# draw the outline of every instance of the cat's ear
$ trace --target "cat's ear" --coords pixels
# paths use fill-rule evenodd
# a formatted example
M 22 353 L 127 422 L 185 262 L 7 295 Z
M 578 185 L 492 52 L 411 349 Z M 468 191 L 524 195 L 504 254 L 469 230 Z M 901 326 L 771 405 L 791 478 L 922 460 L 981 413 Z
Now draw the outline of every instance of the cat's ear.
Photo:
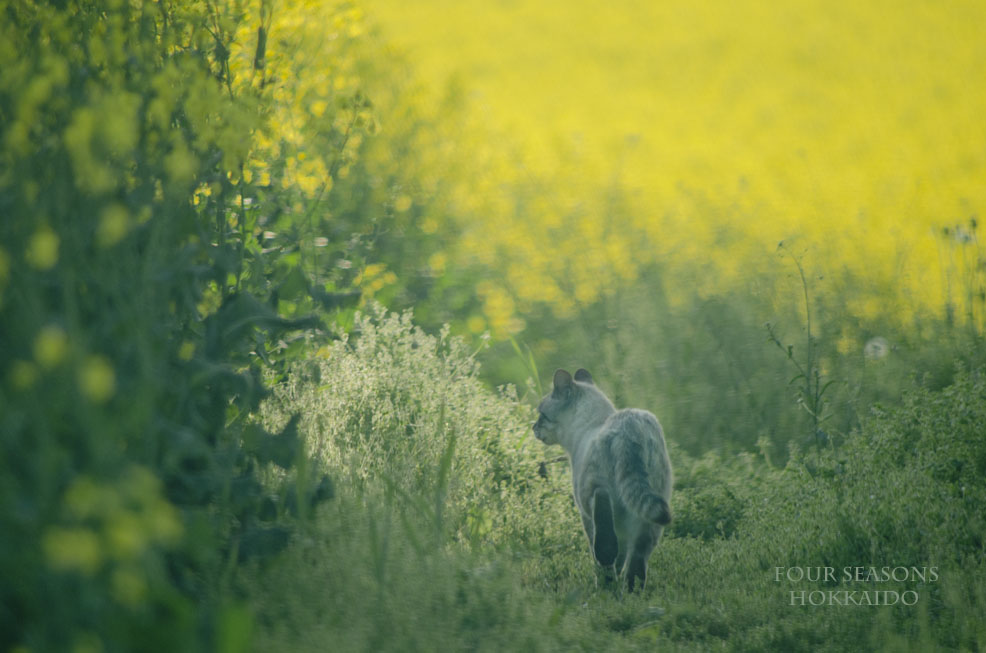
M 572 381 L 572 377 L 565 369 L 559 369 L 554 373 L 553 380 L 554 392 L 555 394 L 566 392 L 571 389 Z
M 579 369 L 574 376 L 575 381 L 586 383 L 594 385 L 593 379 L 591 375 L 587 370 L 583 369 Z

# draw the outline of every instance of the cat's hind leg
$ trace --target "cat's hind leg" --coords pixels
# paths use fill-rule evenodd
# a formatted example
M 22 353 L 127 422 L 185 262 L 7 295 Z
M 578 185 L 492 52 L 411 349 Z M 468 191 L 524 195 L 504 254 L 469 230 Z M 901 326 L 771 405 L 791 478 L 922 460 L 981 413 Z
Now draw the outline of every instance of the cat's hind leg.
M 662 528 L 660 526 L 642 529 L 633 542 L 623 570 L 626 582 L 627 590 L 631 592 L 638 588 L 642 590 L 646 582 L 648 560 L 660 537 Z
M 619 552 L 618 538 L 615 531 L 612 502 L 608 493 L 602 489 L 598 489 L 593 493 L 592 502 L 592 517 L 594 529 L 592 541 L 593 554 L 597 562 L 604 568 L 613 568 Z

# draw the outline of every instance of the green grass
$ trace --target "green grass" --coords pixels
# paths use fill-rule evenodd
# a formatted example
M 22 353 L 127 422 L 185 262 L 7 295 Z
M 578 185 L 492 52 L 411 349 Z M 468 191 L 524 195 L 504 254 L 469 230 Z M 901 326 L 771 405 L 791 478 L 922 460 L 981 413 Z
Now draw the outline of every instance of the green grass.
M 301 426 L 318 462 L 337 479 L 353 478 L 271 565 L 244 572 L 241 579 L 255 617 L 255 650 L 654 650 L 762 650 L 797 651 L 983 649 L 986 632 L 976 619 L 984 606 L 983 467 L 986 463 L 986 380 L 978 373 L 960 372 L 955 385 L 941 391 L 914 390 L 899 409 L 875 413 L 841 446 L 794 452 L 781 469 L 754 455 L 691 457 L 674 445 L 676 519 L 652 557 L 648 588 L 640 595 L 622 596 L 596 588 L 591 559 L 568 493 L 568 470 L 555 465 L 545 480 L 535 473 L 538 461 L 554 453 L 538 449 L 527 433 L 527 412 L 510 391 L 496 394 L 477 382 L 472 354 L 453 340 L 426 336 L 404 318 L 379 315 L 358 322 L 357 336 L 336 344 L 324 361 L 288 378 L 266 409 L 273 423 L 295 409 L 306 415 Z M 775 579 L 775 567 L 829 566 L 835 568 L 867 566 L 936 566 L 937 582 L 859 582 L 824 585 Z M 791 590 L 917 590 L 920 599 L 915 606 L 791 606 Z M 444 463 L 449 433 L 457 433 L 450 465 Z

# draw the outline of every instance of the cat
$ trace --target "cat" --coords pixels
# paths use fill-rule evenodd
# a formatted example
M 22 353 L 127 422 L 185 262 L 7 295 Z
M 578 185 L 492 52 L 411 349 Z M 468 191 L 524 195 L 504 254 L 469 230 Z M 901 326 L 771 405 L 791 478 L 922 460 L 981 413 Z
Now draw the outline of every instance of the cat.
M 624 580 L 626 589 L 631 592 L 644 586 L 647 576 L 647 562 L 671 516 L 669 503 L 672 489 L 672 472 L 662 429 L 656 417 L 648 411 L 636 409 L 616 410 L 613 404 L 596 386 L 589 372 L 579 368 L 574 377 L 562 368 L 554 373 L 552 391 L 542 399 L 538 408 L 539 416 L 533 427 L 535 436 L 546 445 L 559 444 L 564 448 L 571 462 L 574 496 L 593 555 L 601 569 L 604 582 L 611 585 L 618 575 Z

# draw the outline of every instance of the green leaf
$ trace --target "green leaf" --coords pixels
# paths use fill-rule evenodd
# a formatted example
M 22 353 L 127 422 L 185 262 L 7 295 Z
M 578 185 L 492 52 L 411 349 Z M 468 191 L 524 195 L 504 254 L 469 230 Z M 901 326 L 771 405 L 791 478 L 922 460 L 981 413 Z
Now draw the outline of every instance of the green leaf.
M 322 325 L 321 319 L 314 315 L 291 319 L 281 317 L 272 307 L 248 293 L 240 293 L 228 297 L 217 312 L 206 320 L 206 351 L 209 358 L 220 358 L 229 352 L 244 348 L 244 342 L 255 328 L 265 329 L 273 335 L 284 331 L 316 328 Z
M 249 650 L 252 638 L 253 617 L 248 607 L 240 602 L 223 608 L 219 617 L 219 622 L 216 634 L 216 650 L 220 653 L 243 653 Z
M 234 514 L 244 514 L 248 512 L 257 505 L 262 496 L 263 488 L 256 479 L 253 474 L 242 474 L 231 481 L 230 488 L 230 507 Z
M 299 266 L 294 266 L 289 271 L 277 288 L 278 298 L 299 301 L 304 297 L 309 295 L 309 282 L 306 276 Z
M 289 541 L 291 532 L 288 528 L 281 526 L 260 526 L 254 525 L 247 528 L 239 538 L 239 559 L 244 561 L 253 558 L 262 557 L 269 557 L 278 553 L 286 547 Z
M 297 431 L 297 426 L 301 414 L 295 413 L 279 435 L 266 434 L 266 437 L 260 438 L 256 450 L 256 456 L 260 462 L 272 462 L 285 469 L 290 468 L 296 460 L 300 447 L 300 442 Z

